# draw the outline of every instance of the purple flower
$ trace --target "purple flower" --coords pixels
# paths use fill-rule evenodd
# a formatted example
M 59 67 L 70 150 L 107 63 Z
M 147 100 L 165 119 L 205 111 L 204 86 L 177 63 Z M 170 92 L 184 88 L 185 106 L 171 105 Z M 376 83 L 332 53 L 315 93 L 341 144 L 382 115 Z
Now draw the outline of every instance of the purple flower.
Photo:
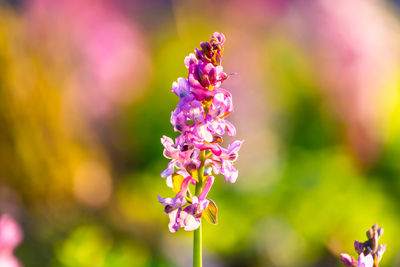
M 202 42 L 201 45 L 201 49 L 195 49 L 196 55 L 196 57 L 200 60 L 204 62 L 211 63 L 215 66 L 217 66 L 221 64 L 223 51 L 223 45 L 225 41 L 225 36 L 221 33 L 215 32 L 212 36 L 212 37 L 209 43 L 207 42 Z
M 360 254 L 363 252 L 364 248 L 364 243 L 361 243 L 356 240 L 354 243 L 354 246 L 357 253 Z
M 174 142 L 171 138 L 164 136 L 160 139 L 164 147 L 164 156 L 170 160 L 167 167 L 161 174 L 166 180 L 168 186 L 176 189 L 180 179 L 173 180 L 176 174 L 185 178 L 181 186 L 181 190 L 173 199 L 167 198 L 159 198 L 170 218 L 169 230 L 174 233 L 182 226 L 187 232 L 197 229 L 201 223 L 202 213 L 208 206 L 210 201 L 206 197 L 214 181 L 212 170 L 216 174 L 222 174 L 228 182 L 234 183 L 238 176 L 238 171 L 233 167 L 233 163 L 237 158 L 242 141 L 233 141 L 226 149 L 221 146 L 223 140 L 222 136 L 226 133 L 232 137 L 236 135 L 236 128 L 226 118 L 233 110 L 232 94 L 219 87 L 228 76 L 221 65 L 225 36 L 220 33 L 213 33 L 210 42 L 202 42 L 199 49 L 185 58 L 184 63 L 188 70 L 188 79 L 180 78 L 172 84 L 172 92 L 179 96 L 179 101 L 171 116 L 170 120 L 175 132 L 179 133 Z M 212 223 L 217 222 L 213 216 L 217 214 L 216 206 L 214 202 L 206 218 Z M 201 194 L 192 197 L 189 186 L 190 182 L 196 185 L 196 192 Z M 207 169 L 207 173 L 200 173 L 202 169 Z
M 380 261 L 386 248 L 386 245 L 378 244 L 379 239 L 383 233 L 383 228 L 378 228 L 377 224 L 374 224 L 367 232 L 367 236 L 368 240 L 362 243 L 358 241 L 355 241 L 354 244 L 355 249 L 359 256 L 358 260 L 355 260 L 355 258 L 349 255 L 344 253 L 340 254 L 341 258 L 345 265 L 349 266 L 358 267 L 378 267 L 378 264 Z
M 168 168 L 161 173 L 161 176 L 165 178 L 170 176 L 174 173 L 175 167 L 182 169 L 180 170 L 185 170 L 189 167 L 195 169 L 199 168 L 200 162 L 198 158 L 199 154 L 199 149 L 192 147 L 190 149 L 188 145 L 184 145 L 180 146 L 174 145 L 173 140 L 168 137 L 164 136 L 160 139 L 164 147 L 164 156 L 167 158 L 172 159 L 168 165 Z
M 191 94 L 189 85 L 187 80 L 183 78 L 178 78 L 178 80 L 177 82 L 173 82 L 172 89 L 173 87 L 172 92 L 173 92 L 181 99 L 182 99 L 189 96 L 189 97 L 193 94 Z
M 223 72 L 223 67 L 219 66 L 215 67 L 213 64 L 200 62 L 196 64 L 192 61 L 189 60 L 189 74 L 188 78 L 189 84 L 192 88 L 200 89 L 213 89 L 209 86 L 215 87 L 214 86 L 218 87 L 222 84 L 220 83 L 227 78 L 227 74 Z
M 224 119 L 216 118 L 212 119 L 208 118 L 206 118 L 206 120 L 208 123 L 209 124 L 208 129 L 209 130 L 211 134 L 223 135 L 225 132 L 226 129 L 227 134 L 232 137 L 236 135 L 236 130 L 234 126 L 228 121 Z
M 343 261 L 346 266 L 357 266 L 357 262 L 354 258 L 353 256 L 343 253 L 341 253 L 340 256 L 341 256 L 341 260 Z
M 189 85 L 186 79 L 180 78 L 179 77 L 178 82 L 173 83 L 173 91 L 176 95 L 180 97 L 180 101 L 177 106 L 177 107 L 173 112 L 171 118 L 171 124 L 175 127 L 175 131 L 184 132 L 186 128 L 186 121 L 190 120 L 196 123 L 202 122 L 204 119 L 204 108 L 200 101 L 195 100 L 195 96 L 189 90 Z
M 188 189 L 190 183 L 193 178 L 189 176 L 189 177 L 185 178 L 182 183 L 180 192 L 172 199 L 170 198 L 162 198 L 158 195 L 159 201 L 159 202 L 165 206 L 165 213 L 169 215 L 170 221 L 169 226 L 169 230 L 172 232 L 176 232 L 180 226 L 180 224 L 177 219 L 179 216 L 180 211 L 181 213 L 181 208 L 185 206 L 187 203 L 186 199 L 185 199 Z
M 213 118 L 218 117 L 222 118 L 225 117 L 230 114 L 233 110 L 233 106 L 231 98 L 231 94 L 229 92 L 225 91 L 226 92 L 222 92 L 215 94 L 211 105 L 209 109 L 209 113 Z
M 206 160 L 206 164 L 212 166 L 214 173 L 218 174 L 221 173 L 226 179 L 226 180 L 234 184 L 238 176 L 238 172 L 233 166 L 233 162 L 237 160 L 238 156 L 238 152 L 243 142 L 238 140 L 232 142 L 228 147 L 228 149 L 222 149 L 220 156 L 212 155 Z
M 195 195 L 192 199 L 192 204 L 188 206 L 181 212 L 180 212 L 179 216 L 177 220 L 182 228 L 183 226 L 185 231 L 191 231 L 195 230 L 200 226 L 202 213 L 207 207 L 210 201 L 206 199 L 208 193 L 214 181 L 214 176 L 209 176 L 203 189 L 198 198 Z

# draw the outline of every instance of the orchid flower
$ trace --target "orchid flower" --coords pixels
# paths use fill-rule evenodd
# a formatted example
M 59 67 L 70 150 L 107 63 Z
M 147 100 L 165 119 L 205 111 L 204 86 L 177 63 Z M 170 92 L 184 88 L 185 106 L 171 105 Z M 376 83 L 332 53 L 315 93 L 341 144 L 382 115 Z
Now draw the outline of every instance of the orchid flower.
M 187 203 L 185 197 L 188 190 L 189 184 L 193 178 L 189 176 L 189 177 L 185 178 L 182 183 L 180 192 L 172 199 L 170 198 L 162 198 L 158 195 L 159 201 L 159 202 L 163 204 L 165 207 L 165 213 L 168 214 L 170 219 L 169 228 L 171 232 L 176 232 L 181 226 L 182 225 L 178 222 L 178 218 L 181 211 L 181 208 L 185 206 Z
M 225 35 L 217 32 L 212 35 L 210 42 L 202 42 L 199 49 L 195 49 L 195 53 L 191 53 L 183 60 L 188 72 L 187 78 L 180 78 L 172 84 L 172 92 L 180 98 L 176 108 L 172 111 L 170 120 L 175 132 L 179 134 L 174 140 L 166 136 L 161 137 L 161 142 L 164 147 L 164 156 L 170 160 L 167 167 L 160 175 L 166 179 L 167 186 L 173 189 L 176 195 L 173 199 L 159 197 L 159 201 L 165 206 L 165 213 L 170 217 L 169 230 L 175 233 L 180 227 L 187 231 L 194 231 L 194 266 L 201 266 L 201 222 L 202 218 L 214 224 L 217 220 L 217 207 L 212 200 L 206 198 L 213 184 L 215 178 L 211 174 L 222 174 L 228 182 L 235 183 L 238 177 L 238 171 L 232 166 L 238 157 L 238 153 L 243 141 L 234 141 L 230 143 L 227 149 L 220 147 L 223 141 L 222 137 L 225 133 L 231 137 L 236 136 L 236 130 L 233 124 L 226 119 L 233 111 L 232 94 L 219 86 L 229 77 L 224 71 L 222 65 L 223 46 L 225 42 Z M 190 184 L 194 185 L 194 193 L 190 189 Z
M 180 212 L 178 220 L 185 231 L 192 231 L 196 229 L 200 226 L 202 213 L 209 205 L 209 200 L 206 199 L 208 193 L 214 181 L 214 176 L 209 176 L 203 189 L 199 196 L 200 197 L 193 196 L 192 200 L 192 204 L 188 206 L 181 212 Z

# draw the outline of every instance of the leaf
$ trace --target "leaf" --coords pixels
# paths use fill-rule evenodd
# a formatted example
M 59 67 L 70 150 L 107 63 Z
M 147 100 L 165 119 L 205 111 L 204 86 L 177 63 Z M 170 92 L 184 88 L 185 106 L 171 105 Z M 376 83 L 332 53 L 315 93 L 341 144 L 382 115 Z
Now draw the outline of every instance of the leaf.
M 218 209 L 214 201 L 210 199 L 208 199 L 209 201 L 209 203 L 207 207 L 203 212 L 203 216 L 205 220 L 212 224 L 217 224 L 217 217 Z
M 184 179 L 183 176 L 182 176 L 178 174 L 174 173 L 172 176 L 173 186 L 173 192 L 177 194 L 178 193 L 179 193 L 181 189 L 181 185 Z

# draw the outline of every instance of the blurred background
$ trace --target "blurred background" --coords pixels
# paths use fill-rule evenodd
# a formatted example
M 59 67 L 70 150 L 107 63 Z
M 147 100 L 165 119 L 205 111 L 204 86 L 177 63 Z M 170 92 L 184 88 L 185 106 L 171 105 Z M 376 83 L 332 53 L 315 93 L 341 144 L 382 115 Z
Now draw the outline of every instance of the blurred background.
M 375 221 L 386 230 L 381 242 L 388 246 L 380 266 L 400 266 L 400 106 L 399 97 L 400 73 L 400 1 L 354 0 L 253 0 L 249 1 L 85 0 L 2 0 L 0 6 L 0 212 L 10 214 L 21 226 L 25 238 L 14 254 L 26 266 L 191 266 L 192 234 L 183 231 L 173 234 L 168 231 L 168 218 L 156 196 L 173 196 L 160 175 L 169 161 L 162 156 L 161 135 L 176 136 L 168 120 L 179 99 L 171 91 L 172 82 L 188 74 L 182 60 L 203 41 L 208 41 L 213 31 L 223 32 L 227 38 L 223 63 L 226 73 L 235 73 L 222 86 L 232 92 L 235 111 L 229 118 L 237 128 L 237 138 L 246 140 L 235 165 L 240 171 L 236 184 L 227 183 L 219 176 L 209 195 L 219 207 L 218 226 L 203 223 L 204 266 L 342 266 L 338 254 L 345 251 L 354 255 L 353 241 L 365 241 L 365 232 Z

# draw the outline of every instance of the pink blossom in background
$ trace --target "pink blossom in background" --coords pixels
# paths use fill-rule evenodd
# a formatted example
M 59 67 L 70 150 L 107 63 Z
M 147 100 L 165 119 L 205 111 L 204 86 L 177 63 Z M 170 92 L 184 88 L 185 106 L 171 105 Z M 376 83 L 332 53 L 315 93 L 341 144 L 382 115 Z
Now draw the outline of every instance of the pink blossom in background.
M 20 244 L 23 238 L 23 234 L 21 229 L 17 222 L 8 214 L 3 214 L 0 218 L 0 267 L 17 267 L 22 266 L 17 259 L 13 254 L 13 250 Z
M 228 65 L 239 73 L 237 79 L 248 76 L 252 78 L 245 82 L 249 85 L 245 95 L 241 90 L 235 91 L 236 84 L 232 84 L 232 91 L 240 95 L 239 100 L 255 95 L 254 99 L 236 102 L 238 108 L 248 102 L 268 101 L 271 97 L 263 97 L 270 90 L 261 90 L 265 85 L 262 77 L 269 74 L 264 72 L 258 57 L 263 47 L 257 46 L 261 41 L 254 41 L 260 38 L 258 32 L 247 31 L 249 27 L 261 30 L 271 37 L 283 35 L 291 41 L 299 41 L 298 48 L 304 47 L 314 61 L 315 82 L 320 83 L 318 87 L 323 90 L 324 99 L 339 119 L 345 126 L 347 141 L 357 159 L 368 166 L 378 157 L 382 138 L 382 117 L 386 115 L 381 106 L 386 105 L 382 97 L 392 94 L 386 83 L 390 81 L 398 68 L 397 34 L 391 25 L 390 16 L 382 2 L 357 0 L 352 1 L 342 0 L 337 1 L 323 0 L 309 1 L 303 0 L 297 1 L 275 0 L 261 1 L 255 0 L 248 2 L 239 2 L 224 8 L 230 29 L 230 36 L 234 41 L 230 51 L 234 51 L 235 57 L 228 57 Z M 254 111 L 259 116 L 263 115 L 268 121 L 268 112 L 273 111 L 274 102 L 267 105 L 257 104 L 238 113 L 235 116 L 250 117 L 247 113 Z M 267 129 L 257 129 L 258 125 L 251 125 L 252 121 L 239 118 L 237 122 L 250 124 L 243 128 L 251 132 L 266 132 L 261 136 L 270 135 Z M 239 53 L 242 49 L 241 40 L 246 40 L 246 53 Z M 249 140 L 248 148 L 252 145 L 253 140 Z M 265 158 L 269 155 L 264 155 L 257 158 Z M 246 19 L 246 25 L 240 22 Z M 252 68 L 245 68 L 251 64 Z
M 145 86 L 150 65 L 144 37 L 136 23 L 125 16 L 116 2 L 97 0 L 80 1 L 76 0 L 61 0 L 57 1 L 45 0 L 35 0 L 29 2 L 27 9 L 28 26 L 41 49 L 45 46 L 46 53 L 50 53 L 50 57 L 63 61 L 61 65 L 69 65 L 69 69 L 65 74 L 66 81 L 61 87 L 69 84 L 68 88 L 71 92 L 67 94 L 72 102 L 71 106 L 79 105 L 89 116 L 97 119 L 107 117 L 116 110 L 122 104 L 135 98 Z
M 304 29 L 301 31 L 303 39 L 312 50 L 312 54 L 316 56 L 316 62 L 327 96 L 339 117 L 346 125 L 348 141 L 358 159 L 365 164 L 370 164 L 375 160 L 379 152 L 379 145 L 382 134 L 380 130 L 382 101 L 382 96 L 388 94 L 385 84 L 390 78 L 391 72 L 396 65 L 395 34 L 389 26 L 389 21 L 381 2 L 357 0 L 352 1 L 342 0 L 338 1 L 322 0 L 316 1 L 298 1 L 296 5 L 300 15 L 297 21 L 302 20 Z
M 7 214 L 3 214 L 0 218 L 0 250 L 4 251 L 5 250 L 13 250 L 22 240 L 22 232 L 19 226 L 15 220 L 10 216 Z

